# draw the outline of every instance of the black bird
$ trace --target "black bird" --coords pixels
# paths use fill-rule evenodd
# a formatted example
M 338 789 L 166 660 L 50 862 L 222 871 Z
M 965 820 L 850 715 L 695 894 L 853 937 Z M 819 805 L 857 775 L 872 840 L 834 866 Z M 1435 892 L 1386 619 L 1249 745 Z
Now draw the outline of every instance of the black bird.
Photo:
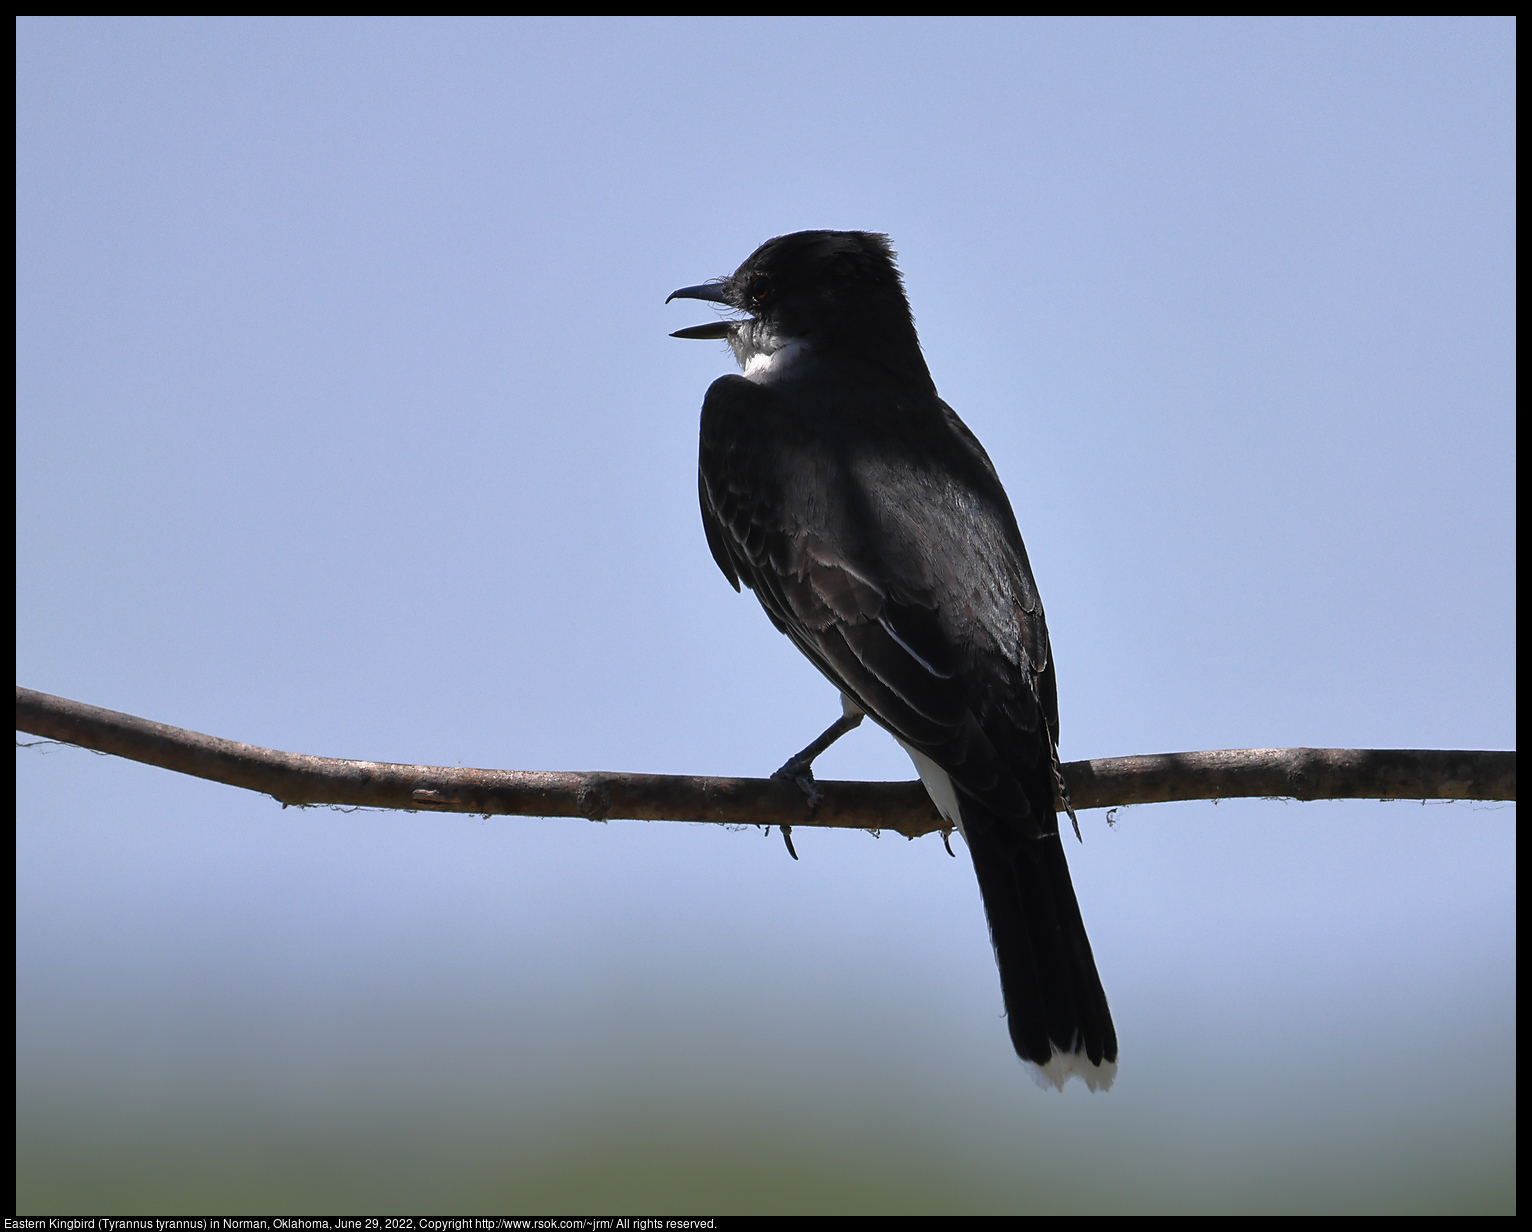
M 970 847 L 992 936 L 1014 1048 L 1056 1088 L 1078 1073 L 1092 1090 L 1109 1086 L 1116 1070 L 1116 1035 L 1068 872 L 1056 812 L 1058 713 L 1054 666 L 1042 607 L 1010 502 L 982 445 L 938 394 L 926 364 L 888 237 L 864 232 L 807 231 L 768 240 L 726 279 L 678 290 L 669 297 L 715 301 L 748 315 L 675 332 L 677 338 L 727 339 L 745 373 L 718 378 L 706 393 L 701 416 L 699 486 L 704 527 L 713 558 L 732 585 L 751 587 L 771 620 L 842 693 L 844 717 L 777 773 L 796 777 L 812 792 L 812 758 L 867 714 L 892 734 L 911 756 L 932 799 Z

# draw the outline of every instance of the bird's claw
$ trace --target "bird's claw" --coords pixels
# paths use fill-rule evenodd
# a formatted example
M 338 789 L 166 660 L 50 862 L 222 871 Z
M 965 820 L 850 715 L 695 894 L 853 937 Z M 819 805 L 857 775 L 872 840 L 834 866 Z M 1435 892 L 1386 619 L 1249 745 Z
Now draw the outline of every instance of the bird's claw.
M 806 796 L 808 805 L 805 820 L 812 820 L 825 794 L 815 780 L 812 772 L 811 763 L 806 763 L 795 757 L 778 769 L 771 777 L 776 780 L 790 780 L 796 783 Z M 789 853 L 794 860 L 798 859 L 791 837 L 792 825 L 780 824 L 780 829 Z
M 795 758 L 784 764 L 771 777 L 777 780 L 789 780 L 795 782 L 804 793 L 808 803 L 807 819 L 812 819 L 825 795 L 814 777 L 810 763 L 803 763 Z
M 791 835 L 792 825 L 782 824 L 778 826 L 784 839 L 789 854 L 795 861 L 799 858 L 794 848 Z

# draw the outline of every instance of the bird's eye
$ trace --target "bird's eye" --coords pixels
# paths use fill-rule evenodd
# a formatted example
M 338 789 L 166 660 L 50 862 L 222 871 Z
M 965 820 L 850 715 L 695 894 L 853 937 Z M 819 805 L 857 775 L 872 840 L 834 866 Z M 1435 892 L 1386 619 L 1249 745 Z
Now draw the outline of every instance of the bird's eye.
M 770 300 L 774 291 L 771 279 L 765 275 L 756 275 L 749 283 L 747 287 L 747 294 L 752 303 L 763 304 Z

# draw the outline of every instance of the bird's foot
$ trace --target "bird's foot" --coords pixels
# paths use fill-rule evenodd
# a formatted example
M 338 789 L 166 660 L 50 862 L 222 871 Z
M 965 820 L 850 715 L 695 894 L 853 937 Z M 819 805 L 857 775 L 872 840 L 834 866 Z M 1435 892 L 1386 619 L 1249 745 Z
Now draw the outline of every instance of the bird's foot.
M 771 777 L 778 780 L 790 780 L 796 783 L 806 796 L 808 808 L 805 820 L 812 821 L 825 794 L 814 779 L 812 764 L 816 757 L 847 732 L 857 727 L 865 714 L 843 694 L 842 700 L 844 714 L 808 746 L 784 763 Z M 797 856 L 792 843 L 790 825 L 782 825 L 781 829 L 790 854 L 797 860 Z
M 801 753 L 787 762 L 770 777 L 776 780 L 789 780 L 795 782 L 807 797 L 807 809 L 805 820 L 812 820 L 825 795 L 812 774 L 811 761 L 804 761 Z M 780 829 L 789 853 L 794 860 L 798 859 L 791 837 L 792 825 L 780 824 Z
M 815 779 L 812 770 L 812 759 L 804 760 L 801 754 L 790 760 L 772 774 L 771 778 L 777 780 L 786 780 L 795 782 L 804 793 L 808 803 L 807 819 L 812 819 L 824 797 L 824 793 Z

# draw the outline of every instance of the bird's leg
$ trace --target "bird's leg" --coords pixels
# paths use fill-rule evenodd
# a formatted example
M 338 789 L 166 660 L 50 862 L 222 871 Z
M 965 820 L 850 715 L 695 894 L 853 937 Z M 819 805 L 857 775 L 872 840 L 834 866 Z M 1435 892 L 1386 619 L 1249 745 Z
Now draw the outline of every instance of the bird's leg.
M 812 774 L 812 762 L 841 736 L 856 728 L 864 717 L 861 712 L 838 719 L 810 744 L 791 758 L 773 774 L 773 778 L 793 778 L 812 796 L 817 793 Z
M 812 762 L 843 735 L 857 727 L 865 716 L 863 711 L 843 695 L 843 716 L 830 726 L 816 739 L 781 766 L 771 777 L 775 779 L 793 779 L 807 795 L 809 802 L 809 816 L 812 817 L 824 795 L 813 778 Z
M 1050 753 L 1052 770 L 1056 786 L 1067 813 L 1072 823 L 1077 840 L 1083 842 L 1078 821 L 1076 816 L 1058 757 L 1056 745 L 1050 740 Z

